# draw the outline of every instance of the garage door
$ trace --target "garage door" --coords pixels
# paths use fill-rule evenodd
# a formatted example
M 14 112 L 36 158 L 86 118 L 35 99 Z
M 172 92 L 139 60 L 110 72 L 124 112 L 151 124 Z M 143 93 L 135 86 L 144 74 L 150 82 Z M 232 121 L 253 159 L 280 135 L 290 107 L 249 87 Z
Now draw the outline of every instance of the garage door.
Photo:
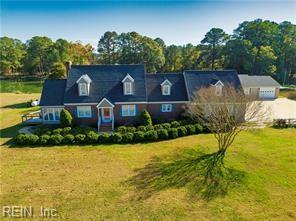
M 260 98 L 265 99 L 270 99 L 275 98 L 275 88 L 260 88 L 259 95 Z

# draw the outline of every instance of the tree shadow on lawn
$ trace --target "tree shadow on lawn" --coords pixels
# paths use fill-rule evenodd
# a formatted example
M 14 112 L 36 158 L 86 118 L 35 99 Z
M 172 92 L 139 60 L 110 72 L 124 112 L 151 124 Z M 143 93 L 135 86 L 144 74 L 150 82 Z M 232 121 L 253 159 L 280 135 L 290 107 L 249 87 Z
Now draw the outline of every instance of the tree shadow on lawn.
M 228 191 L 240 185 L 245 178 L 245 173 L 241 171 L 225 167 L 220 153 L 218 152 L 208 154 L 192 149 L 170 157 L 160 158 L 154 157 L 152 161 L 143 168 L 136 170 L 136 175 L 129 179 L 128 183 L 136 187 L 136 194 L 135 199 L 138 200 L 146 199 L 150 197 L 154 194 L 163 190 L 174 188 L 181 188 L 186 187 L 187 189 L 189 199 L 193 200 L 200 197 L 206 200 L 210 200 L 216 197 L 226 195 Z

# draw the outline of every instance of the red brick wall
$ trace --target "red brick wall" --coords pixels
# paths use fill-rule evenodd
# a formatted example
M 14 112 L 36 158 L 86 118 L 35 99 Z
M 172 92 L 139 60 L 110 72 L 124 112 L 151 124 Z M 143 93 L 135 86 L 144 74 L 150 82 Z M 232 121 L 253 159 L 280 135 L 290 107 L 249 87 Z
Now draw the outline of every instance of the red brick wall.
M 78 118 L 77 115 L 77 106 L 72 105 L 70 106 L 65 106 L 65 110 L 66 109 L 71 113 L 73 118 L 74 124 L 79 125 L 97 126 L 98 118 L 98 114 L 97 107 L 94 105 L 90 105 L 91 107 L 92 113 L 92 117 L 90 118 Z M 83 106 L 88 106 L 86 105 L 80 105 Z
M 121 111 L 122 105 L 118 104 L 114 106 L 114 114 L 115 124 L 118 125 L 134 125 L 139 123 L 139 117 L 138 117 L 141 112 L 145 109 L 146 109 L 147 104 L 135 104 L 136 106 L 136 116 L 130 117 L 122 117 Z
M 169 121 L 174 119 L 178 119 L 180 116 L 180 114 L 184 108 L 185 104 L 181 104 L 172 104 L 172 112 L 161 112 L 161 104 L 136 104 L 136 116 L 130 117 L 123 117 L 121 113 L 121 111 L 122 105 L 116 104 L 113 110 L 115 122 L 116 125 L 135 125 L 139 123 L 140 123 L 138 117 L 143 110 L 147 109 L 154 121 L 160 120 L 164 120 Z M 96 106 L 94 105 L 90 105 L 92 110 L 92 118 L 78 118 L 77 115 L 77 106 L 72 105 L 70 106 L 65 106 L 65 107 L 72 115 L 74 120 L 74 124 L 79 125 L 97 126 L 98 120 L 98 111 Z M 83 106 L 85 105 L 80 105 Z
M 147 105 L 147 109 L 154 121 L 164 119 L 162 120 L 170 121 L 176 119 L 177 119 L 180 117 L 180 113 L 184 110 L 185 104 L 183 103 L 179 103 L 177 104 L 172 104 L 172 112 L 161 112 L 162 104 L 149 104 Z

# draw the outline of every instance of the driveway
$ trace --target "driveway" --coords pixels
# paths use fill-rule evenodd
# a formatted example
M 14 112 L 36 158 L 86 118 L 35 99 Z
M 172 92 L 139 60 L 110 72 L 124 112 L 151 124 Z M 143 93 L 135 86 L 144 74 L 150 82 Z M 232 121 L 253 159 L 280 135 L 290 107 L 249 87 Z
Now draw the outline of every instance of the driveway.
M 296 119 L 296 101 L 285 98 L 280 98 L 273 100 L 269 100 L 263 101 L 263 103 L 268 109 L 270 114 L 269 115 L 269 120 L 271 121 L 274 119 Z

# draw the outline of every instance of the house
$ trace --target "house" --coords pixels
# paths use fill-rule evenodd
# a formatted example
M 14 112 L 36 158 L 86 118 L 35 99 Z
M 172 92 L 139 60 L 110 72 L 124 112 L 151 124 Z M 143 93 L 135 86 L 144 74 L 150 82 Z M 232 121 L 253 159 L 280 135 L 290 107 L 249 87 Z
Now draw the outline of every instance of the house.
M 146 108 L 154 119 L 172 120 L 177 119 L 187 103 L 191 101 L 193 93 L 201 87 L 208 86 L 215 88 L 217 95 L 221 95 L 224 84 L 231 84 L 238 88 L 241 88 L 241 83 L 236 71 L 230 70 L 226 71 L 184 71 L 183 74 L 149 74 L 145 73 L 144 65 L 74 65 L 68 68 L 68 72 L 67 79 L 56 80 L 50 79 L 45 80 L 40 102 L 43 124 L 55 124 L 59 123 L 60 117 L 60 112 L 64 107 L 72 114 L 75 124 L 97 126 L 99 131 L 114 129 L 114 125 L 126 125 L 138 123 L 138 115 Z
M 241 84 L 245 94 L 248 95 L 253 95 L 258 97 L 262 99 L 274 99 L 278 97 L 280 88 L 280 84 L 276 81 L 270 76 L 260 76 L 242 75 L 237 76 L 239 77 Z

